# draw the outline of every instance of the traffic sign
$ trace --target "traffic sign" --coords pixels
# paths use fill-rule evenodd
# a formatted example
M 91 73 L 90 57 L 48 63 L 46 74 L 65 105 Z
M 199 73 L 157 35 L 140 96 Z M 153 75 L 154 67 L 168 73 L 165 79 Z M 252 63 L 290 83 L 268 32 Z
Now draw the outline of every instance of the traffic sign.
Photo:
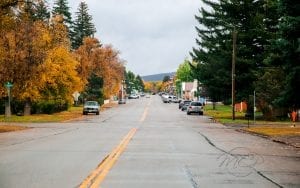
M 10 88 L 13 87 L 13 84 L 9 82 L 7 82 L 4 84 L 6 88 Z

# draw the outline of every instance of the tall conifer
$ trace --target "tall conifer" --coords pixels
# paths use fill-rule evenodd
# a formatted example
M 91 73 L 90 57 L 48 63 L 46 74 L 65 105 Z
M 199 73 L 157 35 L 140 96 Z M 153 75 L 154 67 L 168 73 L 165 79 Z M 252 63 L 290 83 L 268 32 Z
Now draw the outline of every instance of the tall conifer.
M 88 12 L 88 6 L 85 2 L 81 2 L 78 7 L 78 9 L 76 13 L 75 14 L 75 19 L 73 27 L 72 43 L 72 47 L 75 49 L 76 49 L 81 45 L 82 45 L 84 37 L 94 37 L 92 36 L 96 33 L 96 29 L 93 23 L 92 22 L 92 17 Z

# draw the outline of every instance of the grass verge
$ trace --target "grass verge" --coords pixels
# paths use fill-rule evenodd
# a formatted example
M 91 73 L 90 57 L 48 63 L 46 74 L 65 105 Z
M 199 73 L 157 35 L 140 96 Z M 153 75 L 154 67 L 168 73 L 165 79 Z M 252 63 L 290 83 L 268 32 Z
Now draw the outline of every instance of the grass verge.
M 271 137 L 278 136 L 300 136 L 300 127 L 277 127 L 276 125 L 271 127 L 270 126 L 266 127 L 267 126 L 263 126 L 247 128 L 245 130 L 250 132 L 267 136 Z
M 28 127 L 21 126 L 9 125 L 0 125 L 0 133 L 6 132 L 17 131 L 28 129 L 30 128 Z
M 2 125 L 0 125 L 0 133 L 3 132 L 17 131 L 21 130 L 28 129 L 28 127 L 14 125 L 10 125 L 11 122 L 15 123 L 37 123 L 58 122 L 62 122 L 69 121 L 74 119 L 81 118 L 83 117 L 82 112 L 82 106 L 77 106 L 79 107 L 71 107 L 69 110 L 57 113 L 51 114 L 36 114 L 28 116 L 20 116 L 12 115 L 12 116 L 8 118 L 3 115 L 0 115 L 0 124 L 2 121 Z M 114 107 L 118 105 L 117 103 L 110 103 L 101 106 L 101 111 L 105 110 L 106 109 Z
M 295 127 L 291 127 L 292 123 L 289 121 L 265 121 L 257 118 L 255 122 L 255 124 L 253 124 L 253 120 L 252 118 L 249 122 L 250 124 L 250 128 L 243 128 L 243 130 L 253 133 L 260 134 L 266 136 L 272 137 L 277 136 L 300 136 L 300 124 L 298 123 Z M 247 127 L 248 123 L 248 119 L 246 118 L 245 117 L 245 113 L 241 112 L 235 112 L 235 120 L 232 120 L 232 110 L 231 106 L 221 105 L 217 105 L 215 110 L 212 105 L 206 105 L 205 108 L 205 115 L 207 115 L 212 117 L 218 122 L 227 125 L 245 125 L 242 127 Z M 261 115 L 262 114 L 257 113 L 260 117 Z

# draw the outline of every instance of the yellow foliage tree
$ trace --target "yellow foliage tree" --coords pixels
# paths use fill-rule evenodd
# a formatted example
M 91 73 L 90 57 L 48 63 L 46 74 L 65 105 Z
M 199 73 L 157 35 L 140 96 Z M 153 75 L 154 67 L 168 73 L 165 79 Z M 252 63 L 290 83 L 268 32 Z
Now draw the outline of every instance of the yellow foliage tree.
M 49 51 L 48 55 L 42 67 L 42 71 L 41 78 L 40 82 L 42 83 L 42 93 L 44 97 L 48 100 L 54 100 L 58 98 L 67 99 L 70 103 L 72 100 L 72 94 L 76 91 L 82 91 L 82 85 L 79 77 L 76 70 L 76 67 L 78 63 L 75 59 L 66 48 L 62 47 L 58 47 Z
M 115 50 L 110 46 L 102 46 L 98 40 L 94 38 L 88 37 L 84 39 L 83 45 L 78 48 L 75 52 L 76 58 L 79 63 L 77 69 L 83 83 L 87 84 L 89 77 L 94 74 L 103 79 L 103 95 L 107 100 L 110 96 L 118 94 L 121 84 L 121 83 L 124 78 L 124 70 L 125 70 L 123 62 L 118 57 L 119 52 Z
M 25 12 L 23 16 L 17 19 L 11 15 L 6 17 L 0 13 L 0 24 L 8 27 L 2 28 L 0 28 L 1 33 L 0 40 L 0 84 L 8 81 L 13 82 L 12 97 L 19 101 L 26 101 L 26 104 L 42 99 L 59 97 L 60 99 L 70 101 L 72 92 L 83 88 L 76 71 L 77 62 L 70 52 L 70 44 L 66 28 L 57 18 L 53 18 L 50 24 L 39 21 L 34 21 L 29 18 Z M 3 84 L 0 85 L 0 98 L 6 95 Z M 30 107 L 28 112 L 25 107 L 25 115 L 30 113 Z M 14 27 L 9 27 L 10 25 L 14 25 Z

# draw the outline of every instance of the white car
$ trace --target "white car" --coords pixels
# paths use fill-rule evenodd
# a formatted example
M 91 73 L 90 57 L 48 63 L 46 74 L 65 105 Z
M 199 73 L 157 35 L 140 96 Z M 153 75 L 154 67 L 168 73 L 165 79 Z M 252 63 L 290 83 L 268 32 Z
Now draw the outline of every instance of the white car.
M 139 97 L 139 96 L 135 94 L 130 94 L 132 95 L 129 95 L 128 99 L 138 99 Z
M 192 113 L 198 113 L 199 115 L 203 115 L 203 103 L 202 103 L 198 101 L 192 101 L 187 107 L 187 115 L 190 115 Z
M 87 115 L 89 113 L 96 113 L 94 114 L 99 115 L 100 111 L 100 106 L 98 102 L 96 101 L 87 101 L 84 103 L 83 110 L 83 115 Z

